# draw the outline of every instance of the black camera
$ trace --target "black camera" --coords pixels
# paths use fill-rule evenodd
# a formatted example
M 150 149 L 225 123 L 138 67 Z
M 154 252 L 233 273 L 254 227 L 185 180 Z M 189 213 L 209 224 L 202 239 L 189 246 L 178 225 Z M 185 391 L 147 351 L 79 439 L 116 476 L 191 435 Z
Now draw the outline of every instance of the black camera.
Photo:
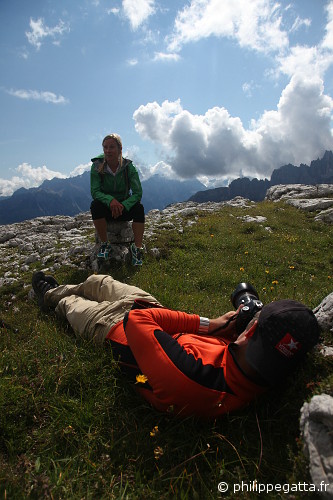
M 236 310 L 242 303 L 244 305 L 239 312 L 236 319 L 236 330 L 238 335 L 243 332 L 248 324 L 257 312 L 263 308 L 263 303 L 259 300 L 259 296 L 256 290 L 251 284 L 247 283 L 239 283 L 231 295 L 231 302 Z

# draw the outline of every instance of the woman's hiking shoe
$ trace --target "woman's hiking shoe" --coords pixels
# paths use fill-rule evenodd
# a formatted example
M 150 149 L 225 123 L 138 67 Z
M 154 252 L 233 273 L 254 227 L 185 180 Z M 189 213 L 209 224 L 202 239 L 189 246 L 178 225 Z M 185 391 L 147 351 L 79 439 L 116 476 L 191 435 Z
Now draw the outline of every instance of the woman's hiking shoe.
M 97 255 L 97 258 L 100 259 L 105 259 L 105 260 L 109 258 L 109 255 L 111 251 L 111 246 L 107 242 L 103 242 L 101 245 L 101 246 Z
M 37 301 L 38 305 L 41 309 L 45 308 L 44 301 L 44 296 L 46 292 L 59 286 L 58 282 L 57 282 L 53 276 L 46 276 L 42 271 L 38 271 L 33 274 L 32 279 L 32 286 L 37 297 Z
M 143 249 L 141 248 L 137 248 L 135 244 L 136 243 L 132 243 L 130 247 L 131 252 L 132 256 L 132 265 L 139 266 L 141 266 L 143 262 L 142 263 L 143 257 Z

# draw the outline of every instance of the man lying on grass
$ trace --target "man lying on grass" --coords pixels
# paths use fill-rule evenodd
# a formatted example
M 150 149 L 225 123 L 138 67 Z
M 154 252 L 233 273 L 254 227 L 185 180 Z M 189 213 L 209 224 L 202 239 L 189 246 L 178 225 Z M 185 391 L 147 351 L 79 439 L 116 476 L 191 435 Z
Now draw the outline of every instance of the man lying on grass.
M 215 319 L 210 319 L 165 308 L 152 296 L 139 288 L 122 283 L 107 275 L 93 275 L 80 285 L 59 285 L 54 277 L 38 272 L 33 275 L 32 284 L 41 308 L 55 308 L 56 313 L 66 318 L 76 335 L 101 343 L 105 342 L 111 345 L 114 358 L 135 383 L 141 395 L 158 410 L 172 412 L 181 416 L 192 415 L 215 417 L 240 408 L 282 380 L 305 358 L 305 354 L 318 342 L 319 328 L 315 315 L 304 304 L 291 300 L 281 300 L 265 305 L 248 324 L 240 335 L 236 330 L 236 319 L 242 306 Z

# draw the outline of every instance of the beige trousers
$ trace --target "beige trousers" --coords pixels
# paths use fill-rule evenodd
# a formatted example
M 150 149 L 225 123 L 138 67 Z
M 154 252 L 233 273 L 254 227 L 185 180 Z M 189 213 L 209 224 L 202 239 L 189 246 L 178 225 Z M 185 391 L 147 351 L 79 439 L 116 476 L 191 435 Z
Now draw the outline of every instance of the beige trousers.
M 55 307 L 56 313 L 66 318 L 76 335 L 86 339 L 91 339 L 100 344 L 104 341 L 112 326 L 122 320 L 126 312 L 130 310 L 136 297 L 142 299 L 158 304 L 160 303 L 151 295 L 139 288 L 119 282 L 108 275 L 92 275 L 84 282 L 78 285 L 61 285 L 58 287 L 50 290 L 45 294 L 44 301 L 47 306 Z

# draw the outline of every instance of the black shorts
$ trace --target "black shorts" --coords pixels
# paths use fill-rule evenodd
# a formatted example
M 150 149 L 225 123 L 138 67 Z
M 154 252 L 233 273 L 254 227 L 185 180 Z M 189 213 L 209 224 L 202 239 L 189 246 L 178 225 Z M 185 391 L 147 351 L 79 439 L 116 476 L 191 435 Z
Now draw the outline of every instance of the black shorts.
M 90 207 L 93 221 L 94 220 L 103 218 L 109 221 L 130 221 L 144 223 L 145 221 L 144 207 L 139 201 L 128 211 L 124 208 L 122 215 L 113 220 L 111 212 L 107 206 L 101 202 L 97 200 L 93 200 Z

